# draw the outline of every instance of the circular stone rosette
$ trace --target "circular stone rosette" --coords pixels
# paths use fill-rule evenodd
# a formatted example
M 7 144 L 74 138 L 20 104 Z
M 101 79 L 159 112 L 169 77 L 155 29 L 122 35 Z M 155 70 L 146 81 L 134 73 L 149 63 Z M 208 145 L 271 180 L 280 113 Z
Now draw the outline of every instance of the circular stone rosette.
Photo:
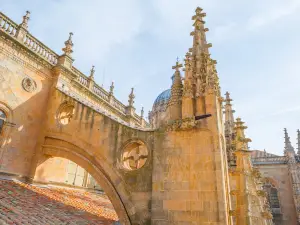
M 36 82 L 32 79 L 28 77 L 27 77 L 23 79 L 22 82 L 22 86 L 24 90 L 31 93 L 31 92 L 35 91 L 37 87 Z

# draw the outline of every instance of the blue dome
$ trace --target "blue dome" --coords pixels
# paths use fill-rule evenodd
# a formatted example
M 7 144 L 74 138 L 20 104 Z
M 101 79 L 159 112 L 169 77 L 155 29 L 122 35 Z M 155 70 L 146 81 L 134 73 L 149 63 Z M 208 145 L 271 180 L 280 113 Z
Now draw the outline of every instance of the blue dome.
M 154 108 L 159 105 L 165 105 L 169 100 L 171 96 L 171 89 L 169 89 L 164 91 L 156 98 L 156 99 L 154 103 L 153 108 Z

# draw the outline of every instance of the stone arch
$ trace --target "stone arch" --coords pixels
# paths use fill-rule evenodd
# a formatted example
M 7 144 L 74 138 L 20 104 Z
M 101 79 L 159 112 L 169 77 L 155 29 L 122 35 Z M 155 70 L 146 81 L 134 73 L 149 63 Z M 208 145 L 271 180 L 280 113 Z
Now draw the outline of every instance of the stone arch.
M 96 157 L 91 155 L 85 151 L 72 144 L 65 141 L 51 138 L 46 138 L 46 145 L 43 145 L 43 154 L 47 156 L 54 157 L 59 157 L 67 159 L 72 161 L 77 164 L 81 167 L 85 169 L 100 185 L 108 196 L 114 207 L 122 225 L 131 225 L 130 216 L 129 212 L 134 215 L 135 211 L 133 205 L 129 199 L 129 196 L 126 191 L 126 187 L 124 185 L 120 176 L 106 163 L 97 159 Z
M 0 109 L 5 115 L 5 122 L 12 122 L 13 120 L 13 112 L 9 105 L 4 102 L 0 101 Z M 0 147 L 4 147 L 2 146 L 5 145 L 5 141 L 8 137 L 11 130 L 11 126 L 5 126 L 5 123 L 4 125 L 0 131 Z

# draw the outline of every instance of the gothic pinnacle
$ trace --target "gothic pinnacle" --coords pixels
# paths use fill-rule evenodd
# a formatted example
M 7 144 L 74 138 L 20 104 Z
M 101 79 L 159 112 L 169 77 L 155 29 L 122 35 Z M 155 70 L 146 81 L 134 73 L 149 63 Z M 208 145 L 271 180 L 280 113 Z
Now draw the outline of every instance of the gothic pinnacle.
M 241 118 L 237 118 L 235 123 L 236 125 L 235 130 L 236 128 L 236 137 L 235 141 L 236 147 L 236 151 L 247 151 L 248 149 L 248 142 L 251 142 L 251 139 L 245 137 L 245 135 L 244 130 L 247 129 L 247 126 L 244 126 L 244 122 L 242 122 Z
M 134 92 L 134 88 L 131 88 L 131 94 L 130 92 L 128 103 L 129 101 L 129 106 L 133 107 L 134 99 L 135 97 Z
M 179 69 L 183 66 L 181 65 L 183 64 L 179 63 L 178 58 L 177 56 L 177 60 L 175 66 L 172 66 L 172 69 L 176 70 L 175 71 L 174 75 L 172 77 L 173 80 L 172 89 L 175 87 L 183 88 L 182 87 L 182 79 L 180 74 L 180 70 Z
M 28 22 L 30 19 L 30 11 L 26 11 L 26 13 L 23 17 L 23 20 L 21 24 L 19 25 L 22 27 L 27 30 L 28 28 Z
M 94 70 L 95 66 L 93 65 L 91 70 L 90 73 L 89 79 L 94 80 L 94 79 L 95 68 Z
M 284 133 L 285 145 L 284 150 L 285 154 L 287 152 L 294 152 L 294 148 L 292 146 L 290 141 L 290 137 L 289 136 L 286 128 L 284 128 Z
M 72 52 L 73 52 L 72 48 L 73 46 L 72 37 L 73 33 L 71 32 L 69 33 L 69 37 L 68 39 L 65 43 L 65 48 L 62 49 L 65 54 L 66 55 L 71 56 Z
M 297 133 L 297 143 L 298 147 L 297 150 L 298 148 L 297 154 L 300 155 L 300 131 L 298 128 Z

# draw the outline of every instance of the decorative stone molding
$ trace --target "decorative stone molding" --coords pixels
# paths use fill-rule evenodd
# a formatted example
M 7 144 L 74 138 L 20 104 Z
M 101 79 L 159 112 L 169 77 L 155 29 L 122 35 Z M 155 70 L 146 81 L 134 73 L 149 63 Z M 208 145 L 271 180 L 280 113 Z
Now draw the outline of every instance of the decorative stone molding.
M 22 86 L 25 91 L 30 92 L 30 93 L 35 91 L 37 87 L 37 85 L 35 81 L 31 78 L 29 77 L 25 77 L 22 81 Z

